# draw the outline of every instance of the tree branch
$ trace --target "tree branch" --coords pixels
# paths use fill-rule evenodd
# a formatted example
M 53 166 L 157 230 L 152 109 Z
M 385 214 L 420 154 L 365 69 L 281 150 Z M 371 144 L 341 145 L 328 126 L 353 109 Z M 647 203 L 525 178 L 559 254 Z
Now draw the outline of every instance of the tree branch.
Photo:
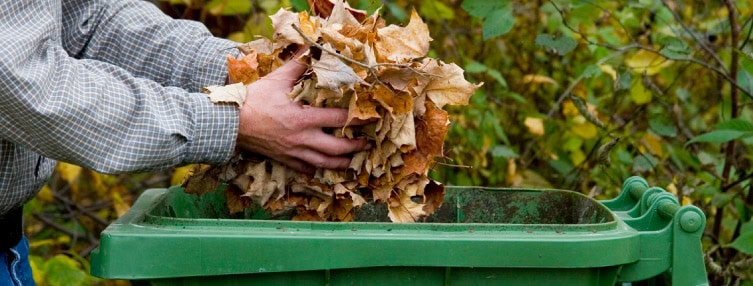
M 728 10 L 731 33 L 730 45 L 731 53 L 731 68 L 729 76 L 731 76 L 730 83 L 737 86 L 737 76 L 739 57 L 737 50 L 740 28 L 737 22 L 737 14 L 732 0 L 725 0 L 724 3 Z M 734 140 L 727 143 L 725 147 L 725 160 L 722 173 L 722 186 L 729 184 L 731 170 L 733 166 L 735 149 L 735 142 Z M 731 88 L 731 118 L 738 118 L 738 88 Z M 717 237 L 721 232 L 721 228 L 723 217 L 724 207 L 719 207 L 716 212 L 714 224 L 712 230 Z M 725 261 L 729 261 L 730 256 L 725 255 Z
M 565 98 L 567 98 L 578 83 L 584 79 L 584 75 L 583 73 L 577 77 L 568 87 L 558 99 L 553 106 L 552 106 L 547 114 L 547 117 L 551 117 Z M 640 47 L 636 44 L 632 44 L 616 49 L 615 52 L 597 61 L 596 66 L 601 65 L 610 59 L 622 54 L 632 49 Z
M 696 64 L 708 69 L 721 76 L 733 86 L 732 90 L 738 90 L 743 92 L 747 96 L 753 99 L 753 93 L 751 93 L 738 84 L 736 80 L 736 71 L 735 74 L 735 79 L 731 76 L 725 71 L 718 68 L 710 65 L 707 63 L 694 58 L 689 57 L 683 58 L 669 58 L 662 54 L 657 50 L 651 47 L 646 46 L 642 45 L 637 45 L 636 49 L 637 48 L 645 50 L 654 53 L 663 57 L 668 60 L 689 62 Z
M 724 63 L 714 51 L 705 42 L 698 38 L 694 32 L 690 30 L 690 29 L 683 21 L 679 14 L 675 10 L 671 8 L 667 0 L 662 0 L 662 2 L 666 8 L 670 11 L 674 18 L 681 26 L 685 32 L 689 34 L 703 50 L 705 50 L 722 68 L 726 73 L 726 67 Z M 730 13 L 735 13 L 735 11 L 730 11 Z

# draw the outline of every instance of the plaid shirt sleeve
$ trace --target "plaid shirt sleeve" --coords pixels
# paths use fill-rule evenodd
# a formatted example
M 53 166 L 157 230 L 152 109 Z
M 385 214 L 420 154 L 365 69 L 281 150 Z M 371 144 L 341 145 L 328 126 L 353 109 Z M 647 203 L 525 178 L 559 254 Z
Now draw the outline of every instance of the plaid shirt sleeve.
M 234 147 L 238 125 L 238 110 L 233 106 L 212 104 L 204 94 L 194 93 L 204 86 L 223 83 L 225 79 L 224 55 L 236 44 L 215 38 L 199 23 L 169 19 L 150 3 L 127 0 L 63 1 L 47 0 L 43 1 L 13 1 L 3 4 L 0 10 L 0 74 L 0 139 L 50 158 L 73 163 L 107 173 L 160 169 L 188 163 L 220 163 L 229 160 Z

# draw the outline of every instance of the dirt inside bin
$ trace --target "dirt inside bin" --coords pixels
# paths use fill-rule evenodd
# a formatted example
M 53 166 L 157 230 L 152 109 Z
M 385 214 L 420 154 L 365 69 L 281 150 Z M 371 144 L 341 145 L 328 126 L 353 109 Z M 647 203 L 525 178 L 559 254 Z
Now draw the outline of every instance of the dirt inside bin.
M 503 190 L 495 189 L 469 188 L 448 190 L 444 203 L 433 215 L 418 220 L 422 222 L 451 223 L 485 223 L 508 224 L 584 224 L 608 222 L 613 220 L 609 210 L 594 200 L 573 192 L 558 191 Z M 372 204 L 363 206 L 355 211 L 355 221 L 367 222 L 380 221 L 389 221 L 387 214 L 387 207 L 383 204 Z

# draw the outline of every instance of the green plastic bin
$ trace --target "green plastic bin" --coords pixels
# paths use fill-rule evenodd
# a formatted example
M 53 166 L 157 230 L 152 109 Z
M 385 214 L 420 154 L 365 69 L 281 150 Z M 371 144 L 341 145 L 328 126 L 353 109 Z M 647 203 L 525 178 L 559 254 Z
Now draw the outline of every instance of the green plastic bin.
M 625 182 L 622 193 L 612 201 L 597 201 L 575 192 L 560 190 L 507 189 L 470 187 L 447 187 L 445 204 L 423 223 L 405 224 L 382 222 L 387 219 L 384 206 L 365 206 L 356 213 L 357 222 L 301 222 L 265 219 L 265 213 L 248 211 L 243 219 L 229 218 L 225 209 L 222 191 L 199 196 L 187 194 L 179 187 L 146 190 L 128 212 L 101 233 L 101 246 L 92 253 L 91 273 L 101 278 L 133 280 L 136 285 L 494 285 L 614 285 L 622 282 L 650 280 L 652 284 L 707 285 L 700 240 L 705 223 L 705 215 L 695 206 L 679 206 L 675 197 L 659 188 L 652 188 L 640 177 L 632 177 Z

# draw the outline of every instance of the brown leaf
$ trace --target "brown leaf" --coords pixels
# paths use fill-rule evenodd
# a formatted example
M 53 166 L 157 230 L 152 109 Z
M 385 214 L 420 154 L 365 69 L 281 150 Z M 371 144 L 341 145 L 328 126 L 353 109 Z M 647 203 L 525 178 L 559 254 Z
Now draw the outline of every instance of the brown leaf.
M 262 38 L 241 45 L 237 48 L 245 55 L 255 53 L 257 54 L 258 72 L 259 77 L 263 77 L 283 64 L 285 63 L 278 55 L 282 48 L 276 48 L 274 42 L 266 38 Z
M 356 153 L 351 160 L 351 162 L 348 169 L 355 170 L 357 175 L 361 174 L 362 167 L 367 159 L 369 155 L 369 151 L 363 151 Z
M 319 61 L 315 60 L 312 66 L 312 68 L 317 77 L 317 87 L 331 90 L 342 94 L 342 88 L 353 89 L 356 83 L 368 84 L 361 79 L 349 66 L 343 63 L 340 59 L 335 56 L 325 52 L 323 52 Z
M 402 114 L 407 113 L 413 111 L 413 99 L 411 95 L 407 92 L 401 91 L 393 91 L 381 85 L 377 85 L 374 91 L 374 96 L 375 100 L 379 102 L 387 111 L 393 114 Z
M 412 90 L 408 87 L 414 86 L 418 84 L 417 80 L 417 76 L 416 72 L 410 69 L 405 68 L 385 67 L 381 67 L 377 73 L 378 76 L 382 82 L 389 84 L 394 90 L 406 92 L 410 92 Z M 428 84 L 428 78 L 424 81 Z M 417 95 L 421 93 L 416 93 Z
M 413 151 L 403 155 L 404 164 L 401 169 L 401 176 L 406 176 L 412 174 L 425 175 L 428 171 L 433 161 L 428 157 L 424 154 L 417 150 Z
M 389 198 L 388 203 L 388 216 L 392 222 L 414 222 L 426 214 L 423 208 L 423 204 L 416 203 L 412 201 L 411 196 L 405 193 L 398 193 L 397 197 L 393 196 Z
M 304 39 L 293 27 L 293 25 L 300 27 L 301 25 L 298 14 L 281 8 L 274 15 L 270 16 L 275 33 L 274 32 L 275 47 L 277 48 L 286 47 L 291 44 L 303 45 L 307 44 Z
M 311 10 L 313 15 L 317 15 L 323 18 L 329 17 L 335 5 L 331 0 L 307 0 L 309 6 Z M 345 8 L 352 16 L 356 18 L 359 22 L 364 20 L 367 15 L 366 11 L 354 9 L 348 6 L 347 2 L 345 2 Z M 337 2 L 342 2 L 341 0 Z
M 246 43 L 242 44 L 237 47 L 241 53 L 245 55 L 253 53 L 263 54 L 266 55 L 270 55 L 275 53 L 274 43 L 270 39 L 266 38 L 259 38 L 259 39 Z
M 396 25 L 390 25 L 386 27 L 378 29 L 378 40 L 375 44 L 377 60 L 380 62 L 407 62 L 413 59 L 426 56 L 429 49 L 429 42 L 432 40 L 429 34 L 428 26 L 422 20 L 414 8 L 411 14 L 410 21 L 406 27 L 400 27 Z
M 425 106 L 426 110 L 424 116 L 417 118 L 416 127 L 416 141 L 418 150 L 430 158 L 439 156 L 443 156 L 443 143 L 446 135 L 449 129 L 449 117 L 447 112 L 435 106 L 427 101 Z
M 376 202 L 387 202 L 390 198 L 390 196 L 392 192 L 392 185 L 386 184 L 377 184 L 376 188 L 372 189 L 372 193 L 373 199 Z
M 345 25 L 357 25 L 366 18 L 366 13 L 364 12 L 361 19 L 355 18 L 358 16 L 360 17 L 359 13 L 354 13 L 350 11 L 359 11 L 353 9 L 348 5 L 347 1 L 335 1 L 329 13 L 325 16 L 320 16 L 327 19 L 325 23 L 323 24 L 324 28 L 329 28 L 334 26 L 338 26 L 337 31 L 341 27 Z
M 298 13 L 300 27 L 299 27 L 304 34 L 311 39 L 315 39 L 319 38 L 320 34 L 319 23 L 318 18 L 311 18 L 307 12 L 303 11 L 303 12 Z
M 444 186 L 432 180 L 428 184 L 424 189 L 424 204 L 423 209 L 426 215 L 430 215 L 434 213 L 438 209 L 442 206 L 444 200 L 445 194 L 445 190 Z
M 275 212 L 280 210 L 285 209 L 286 205 L 285 204 L 285 200 L 283 199 L 279 199 L 277 200 L 272 200 L 268 201 L 266 205 L 264 205 L 264 209 L 267 210 L 271 212 Z
M 252 205 L 252 201 L 250 197 L 243 196 L 243 192 L 233 185 L 229 185 L 225 190 L 226 200 L 226 204 L 228 208 L 229 213 L 233 214 L 241 212 Z
M 400 114 L 392 114 L 393 120 L 390 125 L 390 131 L 388 135 L 389 140 L 399 147 L 401 152 L 407 152 L 416 148 L 416 131 L 414 117 L 411 111 L 410 113 Z M 387 157 L 392 154 L 385 154 Z
M 343 222 L 352 221 L 353 217 L 353 210 L 354 206 L 353 201 L 350 197 L 343 197 L 335 201 L 332 207 L 333 219 L 336 221 L 341 221 Z
M 258 68 L 257 53 L 253 52 L 244 56 L 243 58 L 239 60 L 229 55 L 227 57 L 228 76 L 231 82 L 236 83 L 242 83 L 245 85 L 251 84 L 253 82 L 259 79 Z
M 436 104 L 438 108 L 443 108 L 446 104 L 455 105 L 467 105 L 470 97 L 483 83 L 477 85 L 466 81 L 463 75 L 463 70 L 458 66 L 453 63 L 447 64 L 431 59 L 425 59 L 421 71 L 430 74 L 429 81 L 423 90 L 430 99 Z
M 367 120 L 381 118 L 380 114 L 377 112 L 375 103 L 370 100 L 368 94 L 364 94 L 360 96 L 358 93 L 354 93 L 351 98 L 350 103 L 348 110 L 348 118 L 346 123 L 346 127 L 354 119 Z
M 341 52 L 345 56 L 356 61 L 360 62 L 367 57 L 365 50 L 366 46 L 361 42 L 356 39 L 348 37 L 342 34 L 337 30 L 329 28 L 323 28 L 321 31 L 321 35 L 324 41 L 332 46 L 332 50 L 336 50 Z
M 198 164 L 190 171 L 193 174 L 185 180 L 182 185 L 186 193 L 193 194 L 202 194 L 208 192 L 215 192 L 220 184 L 218 177 L 220 176 L 221 168 L 210 167 L 209 165 L 204 165 Z
M 234 180 L 235 185 L 245 185 L 244 180 L 248 180 L 248 187 L 243 195 L 252 199 L 261 205 L 265 205 L 267 201 L 274 194 L 277 189 L 277 183 L 271 179 L 271 174 L 267 172 L 267 162 L 265 161 L 259 163 L 255 163 L 248 164 L 245 172 Z

